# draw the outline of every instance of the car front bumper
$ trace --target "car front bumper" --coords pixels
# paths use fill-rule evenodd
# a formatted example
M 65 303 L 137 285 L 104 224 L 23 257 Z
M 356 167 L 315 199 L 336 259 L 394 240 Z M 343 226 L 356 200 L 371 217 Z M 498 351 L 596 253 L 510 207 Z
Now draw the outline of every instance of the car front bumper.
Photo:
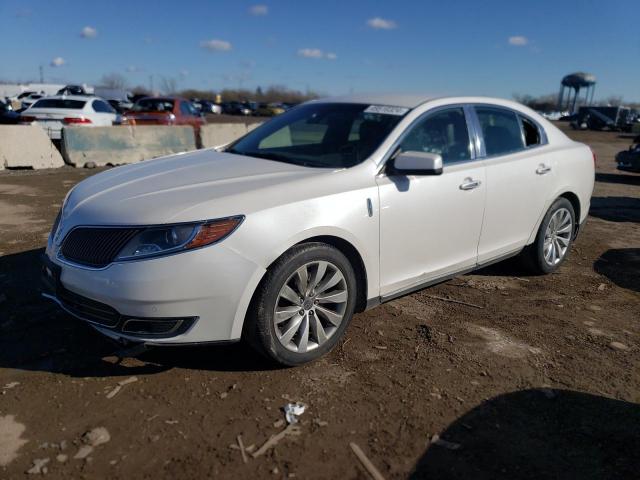
M 251 297 L 265 270 L 257 264 L 221 244 L 171 256 L 143 260 L 113 263 L 102 269 L 94 269 L 68 263 L 56 257 L 49 247 L 43 258 L 43 296 L 53 300 L 68 313 L 89 323 L 100 332 L 114 339 L 158 345 L 230 341 L 240 339 L 244 319 Z

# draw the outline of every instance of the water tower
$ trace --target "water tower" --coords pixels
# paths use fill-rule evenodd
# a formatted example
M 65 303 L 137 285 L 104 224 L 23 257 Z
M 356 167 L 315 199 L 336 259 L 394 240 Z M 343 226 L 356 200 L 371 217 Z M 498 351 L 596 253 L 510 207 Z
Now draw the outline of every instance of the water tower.
M 592 105 L 595 88 L 596 80 L 594 75 L 583 72 L 578 72 L 564 76 L 562 80 L 558 100 L 558 111 L 569 110 L 574 114 L 578 105 L 579 107 L 579 99 L 581 91 L 585 92 L 583 101 L 586 106 Z M 567 94 L 565 100 L 565 89 L 567 89 Z

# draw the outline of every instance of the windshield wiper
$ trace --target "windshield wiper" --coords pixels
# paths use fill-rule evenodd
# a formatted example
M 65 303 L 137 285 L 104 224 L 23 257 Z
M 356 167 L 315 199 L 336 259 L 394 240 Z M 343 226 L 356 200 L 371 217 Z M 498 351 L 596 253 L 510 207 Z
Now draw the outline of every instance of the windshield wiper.
M 245 152 L 236 150 L 232 148 L 225 150 L 225 152 L 234 154 L 238 154 L 253 157 L 260 158 L 288 163 L 299 163 L 287 156 L 280 154 L 272 152 Z
M 237 150 L 233 148 L 230 148 L 224 151 L 227 153 L 242 155 L 259 158 L 287 163 L 306 167 L 327 168 L 328 166 L 323 163 L 291 158 L 291 157 L 281 154 L 273 152 L 245 152 Z

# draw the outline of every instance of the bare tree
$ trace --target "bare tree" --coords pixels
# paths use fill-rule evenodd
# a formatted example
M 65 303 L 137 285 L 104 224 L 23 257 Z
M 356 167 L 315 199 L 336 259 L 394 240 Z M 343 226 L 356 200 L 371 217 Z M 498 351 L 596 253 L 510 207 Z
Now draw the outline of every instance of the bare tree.
M 106 74 L 102 76 L 101 81 L 102 86 L 107 88 L 118 89 L 125 89 L 127 86 L 127 82 L 126 78 L 122 75 L 118 73 L 112 73 L 110 74 Z
M 613 95 L 601 100 L 600 101 L 596 103 L 601 106 L 619 106 L 623 105 L 623 97 L 619 95 Z
M 177 82 L 175 78 L 171 77 L 162 77 L 160 82 L 161 90 L 166 94 L 173 94 L 177 92 Z

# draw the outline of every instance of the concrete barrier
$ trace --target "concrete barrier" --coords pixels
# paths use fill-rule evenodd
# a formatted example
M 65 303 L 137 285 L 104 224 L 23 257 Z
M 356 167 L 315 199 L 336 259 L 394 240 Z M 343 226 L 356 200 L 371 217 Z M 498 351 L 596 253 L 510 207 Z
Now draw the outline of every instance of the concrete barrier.
M 36 169 L 64 167 L 64 162 L 60 154 L 43 129 L 36 125 L 0 125 L 0 169 L 9 168 L 29 168 Z
M 64 160 L 68 163 L 77 167 L 92 166 L 117 165 L 137 162 L 161 156 L 188 151 L 197 149 L 193 128 L 189 126 L 119 126 L 117 127 L 70 127 L 63 130 L 62 144 Z
M 203 148 L 219 147 L 234 141 L 260 125 L 262 123 L 251 123 L 247 125 L 243 123 L 212 123 L 201 127 L 200 135 Z

